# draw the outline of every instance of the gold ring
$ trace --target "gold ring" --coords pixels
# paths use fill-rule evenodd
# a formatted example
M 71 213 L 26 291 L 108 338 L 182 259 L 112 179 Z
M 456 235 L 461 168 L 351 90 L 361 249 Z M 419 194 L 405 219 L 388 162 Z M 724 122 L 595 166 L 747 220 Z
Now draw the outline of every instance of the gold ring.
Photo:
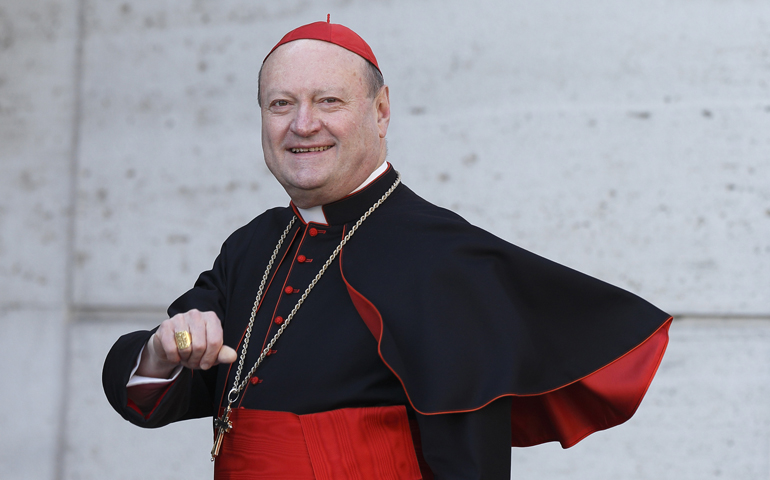
M 178 350 L 183 350 L 187 349 L 191 347 L 191 334 L 187 331 L 183 331 L 179 332 L 174 333 L 176 343 Z

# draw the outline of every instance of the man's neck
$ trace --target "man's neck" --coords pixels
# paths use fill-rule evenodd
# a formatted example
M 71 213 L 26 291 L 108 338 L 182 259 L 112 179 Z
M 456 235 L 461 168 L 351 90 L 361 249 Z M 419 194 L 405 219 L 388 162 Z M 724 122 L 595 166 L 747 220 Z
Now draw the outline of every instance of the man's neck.
M 315 222 L 314 223 L 328 224 L 328 223 L 323 212 L 323 206 L 320 205 L 306 209 L 296 207 L 305 223 Z M 351 192 L 350 191 L 349 195 L 357 192 L 364 188 L 386 171 L 388 167 L 388 162 L 383 162 L 379 167 L 374 170 L 364 182 Z

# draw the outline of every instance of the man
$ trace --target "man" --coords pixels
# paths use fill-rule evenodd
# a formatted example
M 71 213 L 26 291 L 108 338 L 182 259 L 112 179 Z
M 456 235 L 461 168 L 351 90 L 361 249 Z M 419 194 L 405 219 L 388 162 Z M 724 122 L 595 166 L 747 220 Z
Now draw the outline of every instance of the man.
M 206 415 L 215 417 L 215 478 L 369 478 L 508 479 L 510 472 L 510 448 L 557 440 L 567 448 L 592 432 L 622 423 L 634 413 L 655 372 L 666 346 L 669 316 L 634 295 L 526 252 L 470 225 L 455 214 L 425 202 L 400 183 L 399 174 L 387 163 L 385 138 L 390 118 L 389 93 L 370 48 L 355 32 L 326 20 L 294 29 L 266 56 L 259 78 L 263 152 L 267 166 L 292 199 L 290 207 L 270 209 L 229 237 L 210 271 L 202 273 L 194 287 L 170 305 L 169 316 L 154 332 L 135 332 L 120 338 L 106 359 L 103 380 L 111 405 L 129 421 L 148 428 Z

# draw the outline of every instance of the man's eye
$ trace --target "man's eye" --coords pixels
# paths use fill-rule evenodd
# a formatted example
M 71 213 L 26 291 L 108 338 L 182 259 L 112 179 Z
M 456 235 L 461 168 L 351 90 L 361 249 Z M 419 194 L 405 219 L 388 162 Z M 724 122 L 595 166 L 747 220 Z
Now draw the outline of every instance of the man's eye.
M 286 106 L 288 105 L 288 101 L 284 100 L 277 100 L 273 102 L 272 101 L 272 106 L 281 107 Z
M 321 101 L 324 103 L 328 103 L 326 104 L 335 103 L 339 100 L 335 98 L 326 98 Z

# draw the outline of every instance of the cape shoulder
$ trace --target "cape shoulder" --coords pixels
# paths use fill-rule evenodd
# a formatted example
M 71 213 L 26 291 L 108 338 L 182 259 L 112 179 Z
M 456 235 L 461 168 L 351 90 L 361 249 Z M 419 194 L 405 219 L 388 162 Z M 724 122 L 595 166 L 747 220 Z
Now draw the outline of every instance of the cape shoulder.
M 471 224 L 455 214 L 423 200 L 405 187 L 401 187 L 368 219 L 342 253 L 341 267 L 354 303 L 377 338 L 382 359 L 401 380 L 416 411 L 431 414 L 475 410 L 502 396 L 539 397 L 580 382 L 634 351 L 668 324 L 669 316 L 636 295 L 519 248 Z M 654 352 L 645 356 L 632 400 L 624 399 L 622 421 L 630 416 L 650 382 L 665 347 L 665 341 L 660 340 Z M 576 441 L 574 431 L 566 443 Z M 608 418 L 603 410 L 596 416 Z

